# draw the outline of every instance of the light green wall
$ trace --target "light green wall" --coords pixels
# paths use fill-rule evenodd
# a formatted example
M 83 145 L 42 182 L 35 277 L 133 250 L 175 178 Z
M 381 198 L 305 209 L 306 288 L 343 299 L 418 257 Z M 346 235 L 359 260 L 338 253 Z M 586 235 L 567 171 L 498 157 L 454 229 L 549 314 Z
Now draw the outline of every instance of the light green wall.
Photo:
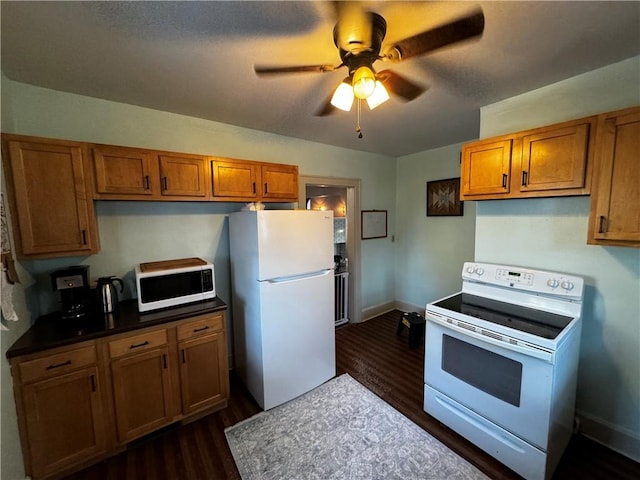
M 426 217 L 426 182 L 436 180 L 460 177 L 460 153 L 462 144 L 456 144 L 399 158 L 397 164 L 396 201 L 397 220 L 396 233 L 396 274 L 395 297 L 399 302 L 413 306 L 414 311 L 424 312 L 426 303 L 459 291 L 461 287 L 461 272 L 464 261 L 473 261 L 475 236 L 475 202 L 463 202 L 463 216 L 441 217 Z
M 349 150 L 144 108 L 59 92 L 10 81 L 2 76 L 2 132 L 11 133 L 240 158 L 299 165 L 299 174 L 361 179 L 361 209 L 385 209 L 389 211 L 389 238 L 365 242 L 361 249 L 362 308 L 394 302 L 394 254 L 389 241 L 395 227 L 395 158 Z M 57 268 L 80 263 L 90 265 L 91 278 L 112 274 L 126 279 L 125 297 L 135 297 L 132 273 L 134 265 L 143 261 L 195 256 L 214 262 L 218 295 L 230 304 L 229 258 L 227 213 L 240 209 L 240 204 L 224 203 L 156 202 L 96 202 L 102 251 L 94 256 L 20 262 L 26 277 L 33 277 L 34 285 L 21 285 L 16 293 L 20 319 L 10 332 L 2 332 L 2 407 L 2 431 L 1 466 L 3 479 L 24 478 L 11 386 L 5 352 L 39 315 L 56 309 L 55 297 L 50 290 L 49 272 Z M 290 208 L 289 203 L 274 208 Z
M 593 246 L 586 243 L 589 208 L 589 197 L 552 198 L 477 202 L 475 260 L 511 264 L 571 273 L 583 276 L 586 282 L 577 399 L 577 411 L 584 433 L 640 461 L 640 250 L 635 248 Z M 481 108 L 481 138 L 545 125 L 640 104 L 640 56 L 485 107 Z

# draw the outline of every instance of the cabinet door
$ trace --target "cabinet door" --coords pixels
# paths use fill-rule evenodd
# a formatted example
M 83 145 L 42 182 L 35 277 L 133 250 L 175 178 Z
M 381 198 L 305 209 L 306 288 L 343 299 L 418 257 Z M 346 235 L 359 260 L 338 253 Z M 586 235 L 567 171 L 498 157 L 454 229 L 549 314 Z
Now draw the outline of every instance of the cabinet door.
M 292 201 L 297 201 L 298 191 L 298 167 L 293 165 L 274 165 L 270 164 L 261 166 L 262 198 L 266 200 L 276 200 L 281 201 L 285 200 Z
M 255 163 L 232 160 L 223 160 L 213 159 L 212 166 L 213 196 L 215 200 L 223 200 L 233 201 L 244 200 L 251 201 L 258 198 L 259 166 Z
M 597 244 L 627 246 L 640 246 L 640 107 L 604 115 L 599 118 L 597 137 L 598 150 L 596 159 L 597 167 L 591 206 L 588 242 Z
M 497 140 L 477 142 L 465 145 L 462 152 L 461 181 L 461 199 L 468 195 L 471 199 L 476 195 L 486 195 L 505 194 L 509 193 L 509 178 L 513 139 Z
M 104 145 L 106 146 L 94 146 L 93 152 L 96 198 L 138 199 L 145 196 L 152 196 L 157 189 L 156 185 L 158 181 L 156 158 L 152 152 L 143 150 Z
M 194 411 L 225 401 L 228 396 L 228 373 L 226 351 L 226 341 L 224 331 L 189 340 L 180 342 L 179 346 L 182 401 L 182 409 L 184 414 L 188 414 Z
M 133 439 L 171 422 L 173 418 L 173 413 L 170 367 L 168 348 L 166 347 L 151 350 L 113 360 L 111 366 L 114 397 L 118 439 L 120 443 L 125 443 Z
M 589 123 L 564 127 L 524 136 L 522 140 L 522 147 L 521 168 L 519 173 L 520 185 L 519 190 L 523 192 L 568 189 L 580 189 L 585 188 L 590 127 Z
M 23 386 L 23 404 L 28 441 L 31 458 L 31 476 L 39 478 L 104 453 L 106 449 L 104 422 L 104 412 L 98 388 L 98 373 L 96 367 L 92 367 Z
M 98 251 L 97 227 L 91 198 L 87 193 L 82 144 L 61 141 L 50 143 L 34 141 L 22 140 L 8 140 L 6 144 L 8 152 L 7 162 L 10 169 L 8 177 L 12 180 L 8 184 L 14 216 L 17 255 L 23 258 L 37 258 L 79 255 L 87 255 Z
M 200 197 L 204 200 L 207 195 L 207 165 L 204 157 L 178 156 L 163 154 L 159 156 L 161 185 L 161 194 L 164 196 L 177 196 Z

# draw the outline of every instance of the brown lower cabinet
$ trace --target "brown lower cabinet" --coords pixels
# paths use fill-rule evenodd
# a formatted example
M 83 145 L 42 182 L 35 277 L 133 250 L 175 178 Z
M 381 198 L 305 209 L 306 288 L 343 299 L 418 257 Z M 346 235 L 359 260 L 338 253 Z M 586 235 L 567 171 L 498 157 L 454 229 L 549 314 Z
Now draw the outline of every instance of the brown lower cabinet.
M 35 480 L 65 475 L 107 457 L 121 449 L 130 441 L 177 421 L 187 421 L 226 407 L 229 393 L 227 352 L 224 312 L 215 312 L 170 323 L 14 358 L 11 362 L 18 419 L 26 473 Z

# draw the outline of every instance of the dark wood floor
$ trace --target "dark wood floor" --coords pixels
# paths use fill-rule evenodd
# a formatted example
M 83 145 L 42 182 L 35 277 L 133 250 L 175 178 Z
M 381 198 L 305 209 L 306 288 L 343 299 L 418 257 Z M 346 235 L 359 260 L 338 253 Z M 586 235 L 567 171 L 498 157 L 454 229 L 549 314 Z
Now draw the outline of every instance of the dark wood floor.
M 336 329 L 337 375 L 347 373 L 378 395 L 428 432 L 496 480 L 512 480 L 520 477 L 433 418 L 422 411 L 424 347 L 409 350 L 406 332 L 400 337 L 395 336 L 399 312 L 392 312 L 360 324 L 343 326 Z M 165 479 L 170 480 L 235 479 L 240 478 L 225 440 L 224 429 L 259 412 L 259 407 L 236 377 L 231 373 L 231 396 L 228 408 L 187 425 L 172 428 L 131 446 L 124 452 L 69 477 L 68 480 L 91 480 L 98 479 L 121 480 Z M 554 476 L 554 480 L 574 479 L 589 480 L 635 480 L 640 478 L 640 465 L 582 436 L 576 436 L 571 442 Z

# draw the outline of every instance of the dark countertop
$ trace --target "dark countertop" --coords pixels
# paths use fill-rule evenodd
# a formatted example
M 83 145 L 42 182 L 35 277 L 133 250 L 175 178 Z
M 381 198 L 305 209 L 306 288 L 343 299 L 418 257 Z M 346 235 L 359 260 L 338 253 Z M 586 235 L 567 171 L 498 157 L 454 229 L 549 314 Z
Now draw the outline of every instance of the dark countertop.
M 6 352 L 6 357 L 10 358 L 94 339 L 178 320 L 189 317 L 228 309 L 227 305 L 217 297 L 213 299 L 177 307 L 143 313 L 138 313 L 137 299 L 120 301 L 118 314 L 103 314 L 99 312 L 89 312 L 86 317 L 81 320 L 66 320 L 61 318 L 58 312 L 40 317 L 31 328 L 22 335 Z

